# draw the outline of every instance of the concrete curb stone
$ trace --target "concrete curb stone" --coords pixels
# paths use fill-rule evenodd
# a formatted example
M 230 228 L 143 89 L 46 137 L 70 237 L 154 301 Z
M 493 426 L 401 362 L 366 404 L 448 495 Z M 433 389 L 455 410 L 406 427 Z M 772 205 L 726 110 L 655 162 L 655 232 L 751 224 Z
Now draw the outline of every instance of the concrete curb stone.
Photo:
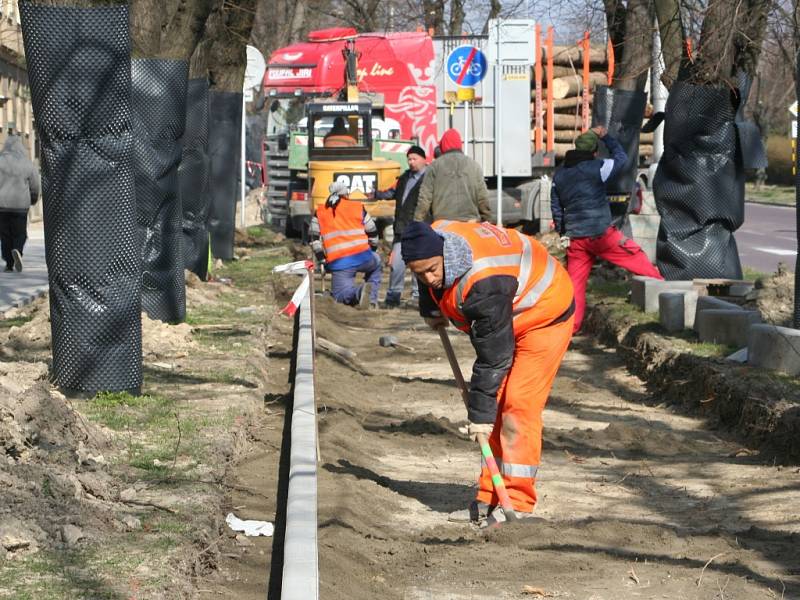
M 780 371 L 795 376 L 800 374 L 800 330 L 766 324 L 756 324 L 749 327 L 748 346 L 748 365 Z

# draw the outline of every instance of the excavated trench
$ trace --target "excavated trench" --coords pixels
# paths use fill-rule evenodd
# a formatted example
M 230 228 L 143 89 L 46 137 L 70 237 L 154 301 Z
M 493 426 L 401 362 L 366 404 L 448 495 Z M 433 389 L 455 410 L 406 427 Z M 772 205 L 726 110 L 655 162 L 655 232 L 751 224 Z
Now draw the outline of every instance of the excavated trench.
M 473 495 L 479 464 L 478 449 L 457 431 L 465 421 L 464 408 L 437 335 L 411 310 L 361 312 L 318 297 L 316 305 L 317 354 L 316 375 L 320 459 L 318 473 L 320 598 L 328 599 L 488 599 L 535 597 L 607 600 L 630 598 L 740 599 L 800 597 L 800 468 L 778 465 L 735 437 L 681 411 L 680 402 L 650 396 L 643 381 L 629 372 L 616 352 L 582 336 L 574 339 L 564 360 L 545 413 L 544 453 L 537 486 L 540 498 L 535 519 L 489 531 L 447 522 L 447 513 L 464 507 Z M 239 467 L 232 482 L 253 487 L 232 497 L 229 503 L 279 510 L 281 415 L 289 388 L 283 379 L 293 336 L 288 319 L 267 340 L 272 368 L 280 367 L 268 405 L 271 415 L 254 435 L 257 451 Z M 271 598 L 277 598 L 281 539 L 257 541 L 245 555 L 220 565 L 225 581 L 204 597 L 261 598 L 267 578 Z M 463 369 L 468 374 L 474 353 L 467 336 L 450 333 Z M 393 335 L 414 351 L 379 346 L 382 335 Z

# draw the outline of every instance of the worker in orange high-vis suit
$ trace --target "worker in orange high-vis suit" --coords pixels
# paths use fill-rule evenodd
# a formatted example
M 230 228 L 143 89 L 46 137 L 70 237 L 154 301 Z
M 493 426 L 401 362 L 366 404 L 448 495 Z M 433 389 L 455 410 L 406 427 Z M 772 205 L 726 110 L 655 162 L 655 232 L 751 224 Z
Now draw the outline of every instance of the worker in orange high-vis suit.
M 352 147 L 357 145 L 356 139 L 351 135 L 347 128 L 345 120 L 342 116 L 338 116 L 334 119 L 333 128 L 323 137 L 323 147 L 327 148 L 334 147 Z
M 341 182 L 334 182 L 329 187 L 330 195 L 325 204 L 317 208 L 310 227 L 311 245 L 317 259 L 332 276 L 332 295 L 337 302 L 349 305 L 358 305 L 362 308 L 377 308 L 382 271 L 382 260 L 375 250 L 378 245 L 378 232 L 372 217 L 366 213 L 361 201 L 348 199 L 349 187 Z M 356 276 L 363 272 L 365 281 L 364 285 L 357 285 Z
M 421 222 L 413 222 L 404 230 L 401 244 L 403 259 L 424 287 L 420 290 L 420 312 L 431 327 L 447 326 L 449 321 L 469 335 L 476 353 L 468 396 L 468 433 L 475 439 L 480 432 L 486 434 L 518 517 L 530 515 L 536 503 L 535 480 L 540 461 L 542 441 L 542 414 L 553 382 L 571 338 L 574 308 L 573 288 L 567 272 L 538 241 L 515 230 L 501 228 L 488 223 L 437 221 L 431 226 Z M 487 466 L 483 463 L 476 498 L 467 509 L 451 514 L 451 519 L 490 524 L 505 521 Z

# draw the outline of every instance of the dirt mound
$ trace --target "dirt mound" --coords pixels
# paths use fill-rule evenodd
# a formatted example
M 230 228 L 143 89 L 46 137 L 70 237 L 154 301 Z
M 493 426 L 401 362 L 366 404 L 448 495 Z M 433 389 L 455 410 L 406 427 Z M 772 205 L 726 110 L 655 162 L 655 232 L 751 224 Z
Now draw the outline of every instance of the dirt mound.
M 88 489 L 93 489 L 99 497 L 109 494 L 104 473 L 83 473 L 83 469 L 94 469 L 103 461 L 102 454 L 108 443 L 102 431 L 81 418 L 64 396 L 52 388 L 47 380 L 48 367 L 43 363 L 15 362 L 0 362 L 0 495 L 0 557 L 7 558 L 65 544 L 71 545 L 89 537 L 82 527 L 98 517 L 94 508 L 75 503 L 85 497 Z
M 777 325 L 791 327 L 793 319 L 794 285 L 794 273 L 788 271 L 783 263 L 780 263 L 777 272 L 770 276 L 756 280 L 754 288 L 747 297 L 745 307 L 759 310 L 765 322 Z
M 18 326 L 11 327 L 8 332 L 7 341 L 9 347 L 20 350 L 24 349 L 29 350 L 49 350 L 51 342 L 51 331 L 49 313 L 49 307 L 43 310 L 39 310 L 35 312 L 32 319 Z
M 43 363 L 13 362 L 0 362 L 0 434 L 0 454 L 16 461 L 27 462 L 39 448 L 51 452 L 67 449 L 77 449 L 79 444 L 85 445 L 88 439 L 103 440 L 102 435 L 78 416 L 61 394 L 51 388 L 47 379 L 48 367 Z
M 234 245 L 242 247 L 270 247 L 281 244 L 286 240 L 285 235 L 273 231 L 265 227 L 254 227 L 249 230 L 237 228 L 234 235 Z
M 173 358 L 186 356 L 189 350 L 196 345 L 192 337 L 192 327 L 185 323 L 173 325 L 150 319 L 146 314 L 142 312 L 142 348 L 144 357 L 152 357 Z
M 221 293 L 225 292 L 226 286 L 222 283 L 210 281 L 206 282 L 201 280 L 197 275 L 189 271 L 185 271 L 186 291 L 186 304 L 189 309 L 210 305 L 216 303 Z

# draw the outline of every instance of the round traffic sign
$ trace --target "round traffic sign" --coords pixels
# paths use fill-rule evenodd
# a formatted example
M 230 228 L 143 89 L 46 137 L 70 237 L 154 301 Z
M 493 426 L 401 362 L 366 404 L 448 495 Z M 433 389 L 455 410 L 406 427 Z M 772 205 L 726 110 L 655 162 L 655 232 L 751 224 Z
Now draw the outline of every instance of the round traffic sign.
M 266 68 L 266 62 L 261 52 L 254 46 L 246 45 L 246 55 L 247 61 L 243 88 L 247 89 L 259 86 L 262 82 Z
M 487 62 L 485 54 L 479 49 L 473 46 L 461 46 L 454 49 L 448 56 L 446 63 L 447 74 L 450 79 L 459 86 L 466 87 L 474 86 L 478 83 L 486 76 L 487 68 Z

